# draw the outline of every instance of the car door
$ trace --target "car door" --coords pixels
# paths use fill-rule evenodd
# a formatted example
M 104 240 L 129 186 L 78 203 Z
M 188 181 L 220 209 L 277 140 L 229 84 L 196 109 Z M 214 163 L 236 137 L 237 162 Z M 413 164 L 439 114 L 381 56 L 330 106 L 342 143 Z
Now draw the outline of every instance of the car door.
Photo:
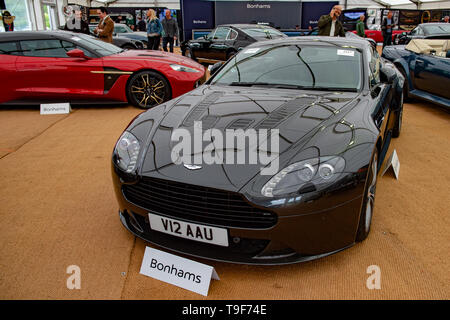
M 450 100 L 450 58 L 443 57 L 438 55 L 424 54 L 418 54 L 415 60 L 414 71 L 414 76 L 413 80 L 415 88 Z
M 24 87 L 20 78 L 17 73 L 16 64 L 17 59 L 20 54 L 18 45 L 17 41 L 5 41 L 0 43 L 0 73 L 2 80 L 2 93 L 0 96 L 0 103 L 9 102 L 25 98 L 28 94 L 28 88 Z
M 212 40 L 217 29 L 213 29 L 209 34 L 200 38 L 191 41 L 190 43 L 190 47 L 193 53 L 196 58 L 206 58 L 208 55 L 209 48 L 212 43 Z
M 92 99 L 103 95 L 103 90 L 104 86 L 102 74 L 92 73 L 92 71 L 103 71 L 103 62 L 101 58 L 97 58 L 90 52 L 76 44 L 77 37 L 72 37 L 76 40 L 71 41 L 53 38 L 30 40 L 24 40 L 19 42 L 22 54 L 16 61 L 18 73 L 23 82 L 24 86 L 29 88 L 31 96 L 35 99 L 63 100 L 63 101 Z M 66 52 L 76 48 L 83 50 L 86 55 L 91 55 L 90 59 L 74 58 L 68 57 Z
M 207 52 L 205 52 L 205 58 L 207 58 L 213 60 L 226 60 L 226 52 L 227 50 L 226 39 L 230 31 L 230 27 L 218 27 L 211 41 L 211 43 Z
M 385 155 L 391 139 L 391 131 L 389 130 L 393 125 L 392 123 L 394 119 L 390 114 L 389 102 L 392 100 L 392 86 L 389 84 L 381 82 L 380 76 L 381 60 L 377 51 L 372 48 L 369 48 L 368 52 L 369 70 L 369 81 L 372 99 L 375 106 L 372 115 L 374 121 L 379 130 L 384 142 L 383 147 L 378 158 L 382 159 Z

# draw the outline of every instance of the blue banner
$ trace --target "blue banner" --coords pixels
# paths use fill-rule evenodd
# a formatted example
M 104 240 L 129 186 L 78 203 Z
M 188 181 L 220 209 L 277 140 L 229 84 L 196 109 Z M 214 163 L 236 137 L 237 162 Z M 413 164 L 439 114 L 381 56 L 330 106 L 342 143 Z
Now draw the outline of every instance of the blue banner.
M 214 2 L 205 0 L 181 0 L 181 5 L 183 20 L 183 28 L 184 32 L 185 40 L 190 40 L 192 37 L 192 29 L 212 29 L 215 27 L 214 18 Z
M 300 25 L 301 11 L 301 2 L 275 1 L 217 1 L 215 5 L 215 18 L 216 26 L 222 24 L 253 23 L 266 24 L 276 28 L 289 29 L 294 29 L 296 25 Z

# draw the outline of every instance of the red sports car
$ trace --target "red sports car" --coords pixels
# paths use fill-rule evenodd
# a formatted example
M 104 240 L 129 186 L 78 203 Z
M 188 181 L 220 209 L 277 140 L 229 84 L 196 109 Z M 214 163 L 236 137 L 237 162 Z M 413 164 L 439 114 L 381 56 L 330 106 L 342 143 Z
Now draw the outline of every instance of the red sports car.
M 149 108 L 183 94 L 193 89 L 205 80 L 205 68 L 192 60 L 179 55 L 159 51 L 125 50 L 83 34 L 61 31 L 53 32 L 8 32 L 0 34 L 0 73 L 2 77 L 0 104 L 28 104 L 50 102 L 91 103 L 107 103 L 128 102 L 140 108 Z

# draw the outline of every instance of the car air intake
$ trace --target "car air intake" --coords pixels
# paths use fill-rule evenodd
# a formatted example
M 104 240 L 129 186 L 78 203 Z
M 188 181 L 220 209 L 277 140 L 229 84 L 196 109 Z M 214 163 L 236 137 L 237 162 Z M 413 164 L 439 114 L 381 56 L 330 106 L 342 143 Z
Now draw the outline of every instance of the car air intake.
M 166 180 L 144 177 L 137 184 L 129 185 L 123 185 L 123 194 L 128 201 L 151 212 L 158 213 L 169 217 L 178 218 L 195 222 L 227 227 L 248 228 L 256 229 L 261 228 L 269 228 L 275 225 L 277 221 L 277 215 L 271 211 L 252 206 L 240 194 L 206 187 L 187 184 Z

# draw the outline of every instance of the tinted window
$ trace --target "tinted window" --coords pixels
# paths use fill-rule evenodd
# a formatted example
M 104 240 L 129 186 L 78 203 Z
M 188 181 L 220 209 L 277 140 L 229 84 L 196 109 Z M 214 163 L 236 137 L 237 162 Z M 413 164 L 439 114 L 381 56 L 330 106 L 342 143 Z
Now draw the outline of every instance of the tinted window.
M 422 27 L 424 28 L 426 33 L 431 35 L 436 34 L 450 34 L 450 24 L 444 24 L 440 25 L 426 25 Z
M 114 28 L 114 33 L 127 33 L 132 32 L 132 30 L 125 26 L 121 25 L 116 25 Z
M 83 51 L 86 56 L 90 57 L 94 57 L 91 52 L 90 52 L 84 48 L 76 45 L 74 43 L 66 41 L 62 41 L 62 45 L 66 52 L 67 52 L 74 49 L 79 49 Z
M 78 34 L 70 39 L 81 46 L 85 47 L 101 56 L 106 56 L 122 52 L 124 50 L 112 44 L 104 42 L 94 37 L 83 34 Z
M 3 42 L 1 43 L 0 44 L 0 54 L 19 55 L 18 46 L 17 47 L 17 42 Z
M 231 40 L 235 40 L 237 38 L 238 34 L 237 32 L 232 29 L 231 30 L 229 34 L 228 33 L 228 38 L 226 39 Z
M 214 39 L 217 40 L 224 40 L 227 36 L 230 30 L 229 28 L 222 27 L 218 27 L 214 35 Z
M 292 45 L 266 46 L 254 47 L 245 49 L 238 53 L 212 80 L 212 84 L 233 85 L 264 85 L 294 86 L 293 90 L 299 87 L 314 89 L 340 89 L 357 90 L 361 88 L 361 54 L 357 50 L 332 46 Z
M 242 30 L 250 36 L 256 38 L 267 38 L 267 39 L 284 37 L 285 35 L 277 30 L 272 28 L 267 28 L 255 26 L 256 27 L 248 28 L 243 28 Z
M 62 46 L 61 41 L 56 39 L 47 39 L 43 40 L 34 40 L 20 41 L 21 46 L 23 55 L 27 56 L 40 57 L 67 57 L 66 51 Z

